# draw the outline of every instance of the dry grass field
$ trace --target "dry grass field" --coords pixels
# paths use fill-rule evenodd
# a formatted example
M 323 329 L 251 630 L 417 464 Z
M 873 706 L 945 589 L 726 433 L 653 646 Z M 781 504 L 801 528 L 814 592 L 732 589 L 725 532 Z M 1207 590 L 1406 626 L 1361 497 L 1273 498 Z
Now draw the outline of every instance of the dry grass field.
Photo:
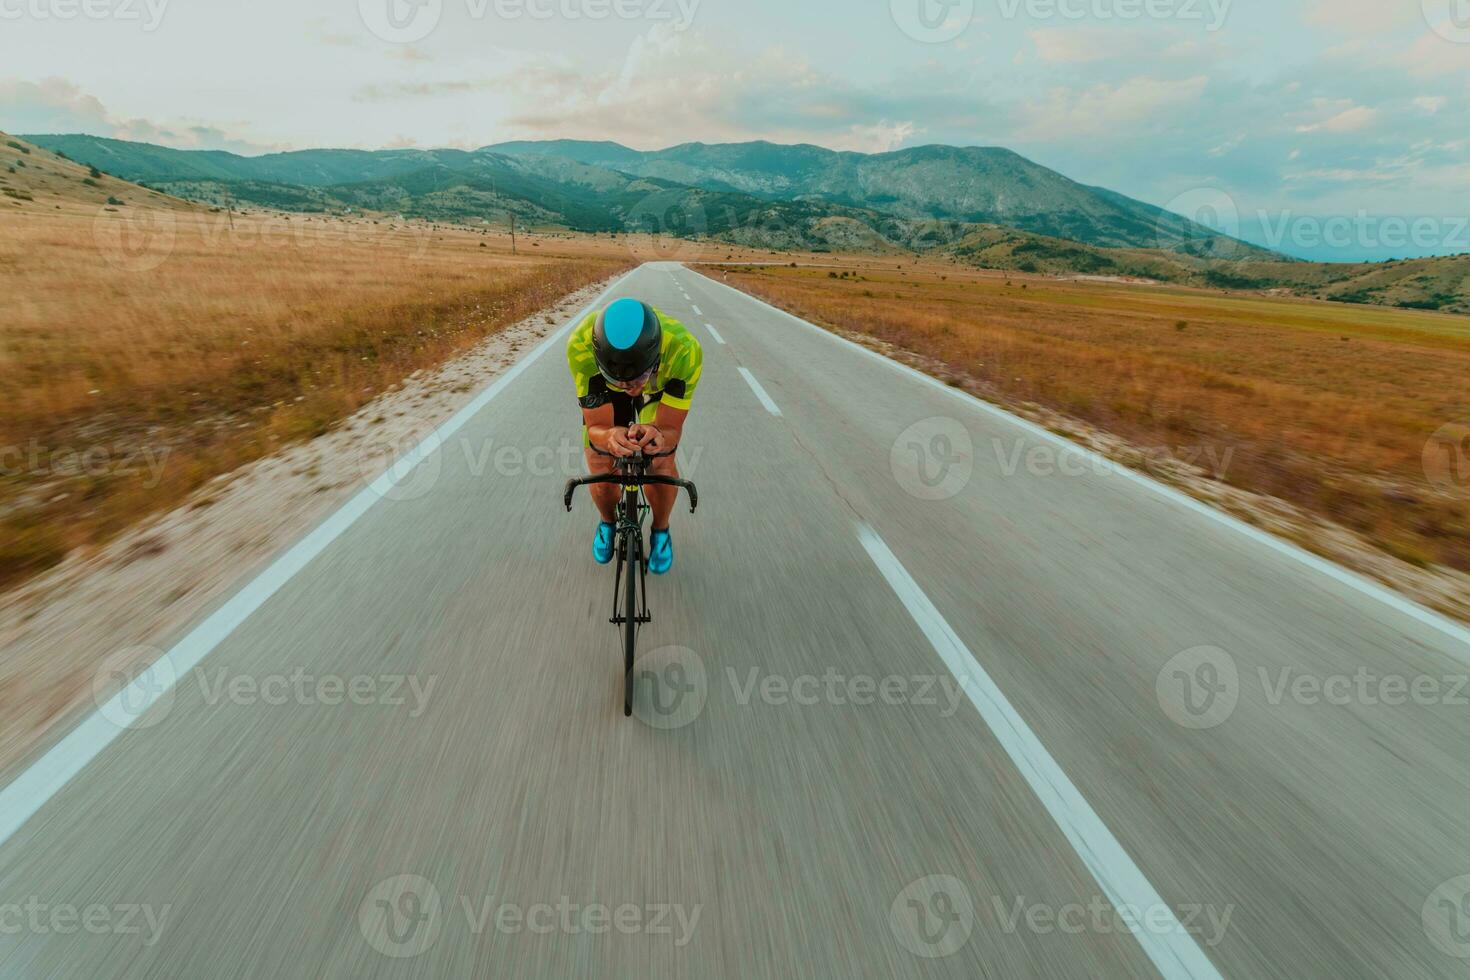
M 732 284 L 823 325 L 873 337 L 944 364 L 1002 401 L 1038 404 L 1121 436 L 1136 445 L 1228 461 L 1220 477 L 1232 485 L 1282 499 L 1349 527 L 1392 555 L 1422 567 L 1440 565 L 1470 572 L 1470 426 L 1470 387 L 1470 318 L 1298 300 L 960 271 L 950 266 L 845 259 L 836 268 L 736 267 L 728 277 Z
M 320 433 L 414 371 L 441 363 L 485 336 L 635 261 L 625 244 L 565 238 L 521 238 L 516 256 L 507 237 L 371 218 L 354 221 L 279 215 L 213 213 L 103 176 L 92 189 L 84 169 L 33 150 L 26 157 L 28 186 L 6 196 L 0 230 L 0 291 L 5 297 L 0 325 L 0 585 L 11 584 L 57 562 L 73 548 L 96 544 L 143 516 L 176 504 L 207 480 L 290 441 Z
M 503 328 L 585 286 L 646 260 L 767 257 L 751 250 L 640 236 L 601 237 L 542 231 L 517 238 L 491 231 L 369 215 L 341 218 L 268 212 L 231 213 L 186 202 L 102 173 L 0 133 L 0 459 L 0 590 L 56 564 L 74 549 L 97 546 L 147 515 L 176 506 L 209 480 L 294 441 L 320 434 L 411 374 L 441 364 Z

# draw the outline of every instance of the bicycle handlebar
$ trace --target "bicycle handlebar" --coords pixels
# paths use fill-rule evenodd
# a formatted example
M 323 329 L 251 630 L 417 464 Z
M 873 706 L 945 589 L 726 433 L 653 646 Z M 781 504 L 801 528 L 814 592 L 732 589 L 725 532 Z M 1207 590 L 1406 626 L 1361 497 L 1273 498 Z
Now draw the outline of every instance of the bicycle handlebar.
M 622 474 L 614 473 L 586 477 L 569 480 L 565 488 L 564 503 L 567 510 L 571 511 L 574 492 L 579 487 L 603 484 L 614 484 L 643 486 L 652 485 L 676 487 L 685 490 L 689 497 L 691 514 L 697 510 L 698 502 L 698 494 L 696 486 L 689 481 L 673 477 L 654 475 Z

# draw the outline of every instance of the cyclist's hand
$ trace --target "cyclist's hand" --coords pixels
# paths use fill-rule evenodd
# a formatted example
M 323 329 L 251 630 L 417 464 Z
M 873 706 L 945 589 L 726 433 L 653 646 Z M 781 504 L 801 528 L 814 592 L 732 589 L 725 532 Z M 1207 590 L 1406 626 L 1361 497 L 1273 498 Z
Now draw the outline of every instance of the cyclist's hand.
M 625 458 L 634 454 L 641 446 L 631 438 L 630 428 L 613 428 L 608 431 L 607 440 L 607 450 L 617 457 Z
M 639 424 L 629 428 L 629 437 L 638 447 L 647 451 L 661 441 L 662 433 L 655 425 Z

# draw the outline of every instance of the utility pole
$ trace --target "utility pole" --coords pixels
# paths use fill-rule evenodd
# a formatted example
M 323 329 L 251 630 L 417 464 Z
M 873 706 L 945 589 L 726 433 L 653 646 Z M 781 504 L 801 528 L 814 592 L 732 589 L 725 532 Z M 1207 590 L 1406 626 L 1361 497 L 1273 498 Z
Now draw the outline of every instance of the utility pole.
M 513 255 L 517 254 L 516 239 L 516 217 L 513 211 L 509 214 L 510 220 L 510 227 L 512 242 L 512 249 Z

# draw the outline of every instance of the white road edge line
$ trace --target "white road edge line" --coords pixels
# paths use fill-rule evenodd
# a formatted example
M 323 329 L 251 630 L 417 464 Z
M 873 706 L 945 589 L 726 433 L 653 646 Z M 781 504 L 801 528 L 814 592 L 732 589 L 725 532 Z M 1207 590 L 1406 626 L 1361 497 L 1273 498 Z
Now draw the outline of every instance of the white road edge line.
M 707 280 L 824 336 L 964 402 L 974 408 L 1018 427 L 1037 438 L 1078 454 L 1080 458 L 1098 466 L 1099 472 L 1117 475 L 1169 501 L 1234 531 L 1428 626 L 1470 648 L 1470 630 L 1439 613 L 1417 603 L 1382 585 L 1266 532 L 1138 472 L 1120 465 L 1096 452 L 966 392 L 952 387 L 915 369 L 829 331 L 706 275 Z
M 716 342 L 721 345 L 726 345 L 725 341 L 716 328 L 712 324 L 706 323 L 705 326 L 708 331 Z
M 860 523 L 857 529 L 860 542 L 914 620 L 959 683 L 991 731 L 1116 909 L 1127 905 L 1141 911 L 1151 926 L 1135 931 L 1135 937 L 1164 978 L 1221 978 L 1221 974 L 1094 810 L 879 535 L 871 528 Z
M 751 372 L 744 367 L 737 367 L 738 371 L 744 378 L 756 396 L 769 413 L 778 417 L 782 415 L 781 411 Z
M 9 840 L 31 817 L 128 728 L 115 725 L 107 716 L 141 718 L 144 711 L 173 687 L 178 679 L 198 665 L 210 652 L 400 482 L 484 408 L 632 274 L 636 268 L 615 280 L 587 307 L 504 372 L 484 390 L 288 550 L 184 636 L 160 658 L 166 669 L 146 672 L 97 709 L 0 791 L 0 845 Z
M 696 304 L 692 308 L 695 315 L 699 316 L 703 315 L 701 310 Z

